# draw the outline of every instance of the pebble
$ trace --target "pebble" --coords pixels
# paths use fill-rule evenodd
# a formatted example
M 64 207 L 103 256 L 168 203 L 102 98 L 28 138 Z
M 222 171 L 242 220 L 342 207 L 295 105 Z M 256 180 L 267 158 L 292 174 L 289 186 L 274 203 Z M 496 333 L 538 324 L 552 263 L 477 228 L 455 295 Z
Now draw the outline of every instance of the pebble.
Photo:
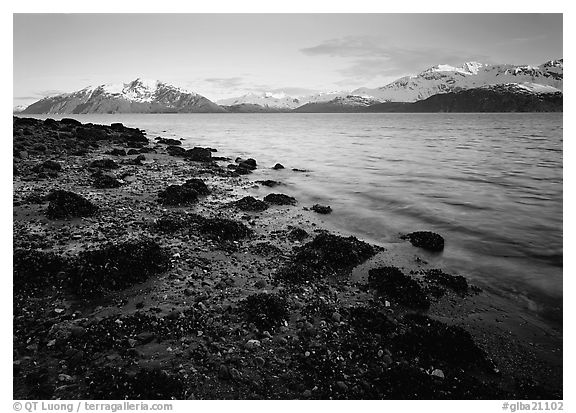
M 302 394 L 302 396 L 306 398 L 310 398 L 312 396 L 312 392 L 309 390 L 305 390 Z
M 261 357 L 256 357 L 254 360 L 255 365 L 260 368 L 264 366 L 265 362 L 265 360 Z
M 336 384 L 336 386 L 339 391 L 346 392 L 348 390 L 348 386 L 342 381 L 337 381 Z
M 431 374 L 433 376 L 435 376 L 443 379 L 444 378 L 445 378 L 443 371 L 439 369 L 434 369 Z
M 332 320 L 336 322 L 340 322 L 341 321 L 341 317 L 340 313 L 336 312 L 335 311 L 332 315 Z
M 259 340 L 251 339 L 250 341 L 249 339 L 245 345 L 245 347 L 248 349 L 254 349 L 261 346 L 261 342 Z
M 59 374 L 58 377 L 58 381 L 62 382 L 66 382 L 69 383 L 74 381 L 74 380 L 70 375 L 64 374 Z

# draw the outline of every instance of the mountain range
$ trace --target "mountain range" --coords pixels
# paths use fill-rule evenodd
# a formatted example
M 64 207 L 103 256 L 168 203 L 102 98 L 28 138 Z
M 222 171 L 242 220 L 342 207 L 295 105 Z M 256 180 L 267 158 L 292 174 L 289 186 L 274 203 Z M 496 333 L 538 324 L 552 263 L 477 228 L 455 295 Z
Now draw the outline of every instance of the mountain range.
M 467 62 L 460 66 L 438 65 L 427 69 L 416 75 L 403 77 L 379 88 L 361 88 L 350 91 L 341 91 L 299 96 L 290 96 L 284 93 L 251 93 L 238 97 L 219 100 L 215 103 L 203 96 L 159 81 L 139 79 L 123 84 L 87 87 L 78 91 L 44 98 L 19 111 L 26 114 L 138 113 L 185 113 L 312 112 L 338 112 L 457 111 L 562 111 L 563 83 L 563 59 L 549 61 L 538 66 L 520 66 L 507 64 L 491 65 L 475 62 Z

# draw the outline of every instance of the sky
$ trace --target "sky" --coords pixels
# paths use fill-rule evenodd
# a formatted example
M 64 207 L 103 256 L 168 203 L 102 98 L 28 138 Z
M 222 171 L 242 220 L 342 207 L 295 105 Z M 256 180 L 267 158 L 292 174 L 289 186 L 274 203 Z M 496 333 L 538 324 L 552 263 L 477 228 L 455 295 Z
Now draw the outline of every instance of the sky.
M 294 95 L 323 91 L 350 90 L 360 87 L 379 87 L 406 75 L 418 73 L 433 65 L 442 64 L 459 65 L 467 61 L 539 65 L 548 60 L 563 57 L 563 14 L 471 14 L 13 14 L 13 105 L 27 105 L 46 96 L 78 90 L 86 86 L 110 83 L 126 83 L 137 78 L 156 79 L 197 92 L 213 100 L 238 96 L 249 92 L 282 91 Z

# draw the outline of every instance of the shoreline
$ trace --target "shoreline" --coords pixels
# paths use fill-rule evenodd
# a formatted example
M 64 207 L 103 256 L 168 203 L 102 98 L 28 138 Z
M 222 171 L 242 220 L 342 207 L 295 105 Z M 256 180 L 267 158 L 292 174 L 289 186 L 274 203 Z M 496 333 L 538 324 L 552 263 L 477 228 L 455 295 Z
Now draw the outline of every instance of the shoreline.
M 432 269 L 409 242 L 386 245 L 350 268 L 318 269 L 319 276 L 297 284 L 280 279 L 278 273 L 294 264 L 300 248 L 306 249 L 328 227 L 330 234 L 336 231 L 306 205 L 269 205 L 260 212 L 243 211 L 229 204 L 249 194 L 253 184 L 231 169 L 210 160 L 196 161 L 166 153 L 168 145 L 141 142 L 145 159 L 133 164 L 135 156 L 109 155 L 110 150 L 136 148 L 121 136 L 140 136 L 136 131 L 116 131 L 89 125 L 18 121 L 14 127 L 16 176 L 14 182 L 14 247 L 18 249 L 52 252 L 73 261 L 86 249 L 100 249 L 106 242 L 150 238 L 169 253 L 169 267 L 122 289 L 105 290 L 99 297 L 79 297 L 66 288 L 70 275 L 60 270 L 66 282 L 53 290 L 24 286 L 19 300 L 15 300 L 14 398 L 34 398 L 40 391 L 51 398 L 125 398 L 156 398 L 138 393 L 141 384 L 165 398 L 293 398 L 306 399 L 347 398 L 464 398 L 553 399 L 562 397 L 562 338 L 533 319 L 520 323 L 510 316 L 508 303 L 472 286 L 464 293 L 427 282 L 421 273 Z M 414 309 L 405 297 L 376 293 L 369 282 L 368 271 L 394 265 L 416 282 L 431 302 L 429 310 Z M 44 198 L 52 189 L 65 189 L 79 194 L 100 207 L 93 217 L 50 220 L 45 215 L 50 201 Z M 181 184 L 189 178 L 201 179 L 211 191 L 186 206 L 166 206 L 158 203 L 158 194 L 171 184 Z M 219 217 L 243 224 L 252 231 L 245 236 L 223 241 L 202 231 L 210 219 Z M 123 178 L 118 188 L 94 189 L 90 161 L 111 158 L 120 167 L 103 173 Z M 478 358 L 450 361 L 431 349 L 448 335 L 452 345 L 460 343 Z M 162 233 L 155 224 L 166 216 L 175 220 L 192 218 L 181 228 Z M 129 385 L 118 390 L 98 378 L 112 369 Z M 46 144 L 40 148 L 44 141 L 68 143 L 58 155 Z M 291 239 L 291 226 L 303 229 L 308 235 L 300 240 Z M 37 166 L 50 158 L 59 163 L 61 171 Z M 142 319 L 166 326 L 159 332 L 142 323 Z M 355 348 L 345 348 L 344 338 L 358 337 Z M 112 343 L 101 339 L 100 334 L 107 331 L 115 337 Z M 173 384 L 172 393 L 159 384 L 168 380 Z M 438 321 L 427 328 L 423 316 Z M 282 185 L 269 189 L 269 193 L 282 193 Z M 424 349 L 417 342 L 430 342 Z

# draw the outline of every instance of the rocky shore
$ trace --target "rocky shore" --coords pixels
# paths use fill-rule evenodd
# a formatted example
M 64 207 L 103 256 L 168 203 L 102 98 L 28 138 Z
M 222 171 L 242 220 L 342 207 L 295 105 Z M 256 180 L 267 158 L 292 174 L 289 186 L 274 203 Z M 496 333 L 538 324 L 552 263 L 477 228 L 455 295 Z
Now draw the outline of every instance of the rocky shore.
M 282 192 L 282 180 L 252 181 L 249 175 L 257 168 L 285 169 L 282 165 L 259 165 L 255 159 L 226 158 L 212 148 L 183 148 L 179 140 L 146 136 L 144 131 L 115 123 L 110 126 L 86 124 L 73 120 L 14 118 L 13 333 L 14 399 L 562 399 L 562 340 L 532 320 L 518 324 L 506 303 L 470 284 L 465 277 L 428 266 L 425 253 L 441 253 L 445 241 L 441 235 L 420 231 L 402 235 L 403 242 L 392 245 L 373 245 L 348 234 L 339 234 L 322 221 L 333 211 L 328 205 L 308 205 Z M 262 200 L 249 194 L 256 184 L 269 190 Z

